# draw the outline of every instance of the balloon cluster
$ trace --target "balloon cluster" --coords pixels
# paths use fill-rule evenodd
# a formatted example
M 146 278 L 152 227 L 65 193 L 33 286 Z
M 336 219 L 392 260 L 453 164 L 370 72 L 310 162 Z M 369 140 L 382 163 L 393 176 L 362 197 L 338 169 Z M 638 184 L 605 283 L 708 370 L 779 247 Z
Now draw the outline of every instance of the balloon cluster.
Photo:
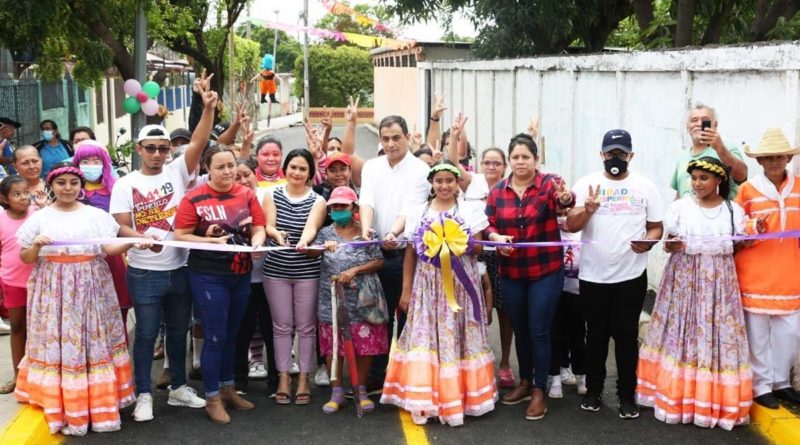
M 124 92 L 128 95 L 123 102 L 123 110 L 128 113 L 133 114 L 141 111 L 150 116 L 157 114 L 159 110 L 159 105 L 156 99 L 160 91 L 160 87 L 155 81 L 149 81 L 142 85 L 136 79 L 129 79 L 124 82 L 123 86 Z

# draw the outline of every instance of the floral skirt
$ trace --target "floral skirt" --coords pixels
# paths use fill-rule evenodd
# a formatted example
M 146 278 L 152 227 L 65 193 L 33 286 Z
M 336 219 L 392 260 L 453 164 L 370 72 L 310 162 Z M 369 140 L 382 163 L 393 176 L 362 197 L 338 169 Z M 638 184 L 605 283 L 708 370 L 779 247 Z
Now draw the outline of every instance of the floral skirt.
M 664 273 L 645 340 L 640 349 L 637 373 L 637 402 L 641 405 L 653 407 L 656 418 L 667 423 L 691 423 L 703 427 L 719 426 L 727 430 L 749 422 L 749 412 L 752 402 L 752 378 L 744 318 L 734 261 L 732 255 L 681 254 L 672 254 Z
M 472 303 L 460 281 L 455 280 L 456 301 L 462 309 L 455 313 L 448 305 L 443 292 L 441 271 L 428 263 L 417 262 L 414 280 L 414 286 L 409 304 L 407 321 L 400 337 L 391 352 L 382 395 L 381 403 L 395 405 L 417 416 L 430 417 L 438 416 L 441 422 L 454 426 L 463 424 L 464 415 L 479 416 L 493 410 L 498 394 L 494 376 L 493 355 L 488 343 L 486 320 L 474 320 Z M 480 298 L 481 313 L 485 313 L 476 260 L 472 257 L 462 257 L 454 261 L 461 261 Z
M 388 333 L 386 324 L 380 324 L 380 325 L 364 322 L 350 324 L 349 329 L 352 339 L 356 355 L 361 356 L 372 356 L 386 354 L 388 351 Z M 333 333 L 332 325 L 319 321 L 318 326 L 320 354 L 326 356 L 332 354 L 333 348 Z M 338 352 L 339 356 L 344 356 L 344 343 L 341 333 L 339 333 L 338 346 Z
M 96 258 L 89 261 L 70 263 L 58 263 L 42 260 L 33 268 L 28 284 L 27 338 L 25 355 L 20 364 L 15 394 L 18 401 L 41 407 L 44 411 L 51 433 L 61 432 L 72 435 L 85 435 L 90 425 L 95 432 L 117 431 L 121 426 L 119 409 L 135 402 L 132 373 L 119 306 L 109 268 L 103 259 Z

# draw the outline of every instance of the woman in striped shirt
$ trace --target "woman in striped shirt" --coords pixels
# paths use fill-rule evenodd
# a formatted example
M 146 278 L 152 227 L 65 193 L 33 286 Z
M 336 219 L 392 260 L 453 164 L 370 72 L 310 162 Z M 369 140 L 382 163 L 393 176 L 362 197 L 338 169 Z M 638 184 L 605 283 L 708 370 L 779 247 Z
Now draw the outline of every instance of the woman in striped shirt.
M 303 251 L 314 239 L 326 216 L 326 204 L 324 199 L 313 191 L 309 184 L 315 173 L 315 162 L 310 152 L 304 149 L 296 149 L 288 153 L 283 165 L 287 183 L 270 188 L 265 196 L 263 204 L 268 226 L 280 232 L 279 242 L 286 246 L 295 245 L 297 250 L 270 251 L 264 263 L 264 286 L 272 316 L 276 361 L 279 377 L 279 383 L 275 398 L 277 404 L 290 404 L 291 378 L 289 374 L 291 363 L 292 332 L 294 327 L 299 338 L 300 374 L 295 400 L 297 405 L 310 403 L 309 374 L 315 362 L 316 324 L 316 305 L 319 287 L 320 259 L 307 257 Z

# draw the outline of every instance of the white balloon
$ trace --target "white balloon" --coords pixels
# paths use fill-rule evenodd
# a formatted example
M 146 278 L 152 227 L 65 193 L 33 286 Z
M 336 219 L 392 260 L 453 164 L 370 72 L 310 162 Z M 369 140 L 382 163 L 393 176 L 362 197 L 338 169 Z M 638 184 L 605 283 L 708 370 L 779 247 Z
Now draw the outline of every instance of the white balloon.
M 158 102 L 154 99 L 149 99 L 141 105 L 141 109 L 146 115 L 151 116 L 157 114 L 159 107 Z
M 136 96 L 141 90 L 142 92 L 142 87 L 140 83 L 135 79 L 129 79 L 124 82 L 123 87 L 124 92 L 129 96 Z

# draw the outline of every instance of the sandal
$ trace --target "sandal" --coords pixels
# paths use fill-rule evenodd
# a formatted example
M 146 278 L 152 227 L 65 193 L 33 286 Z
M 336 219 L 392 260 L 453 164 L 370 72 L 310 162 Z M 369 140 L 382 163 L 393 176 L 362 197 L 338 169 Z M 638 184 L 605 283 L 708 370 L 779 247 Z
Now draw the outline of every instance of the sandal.
M 368 397 L 365 385 L 358 385 L 358 397 L 359 401 L 358 402 L 361 406 L 362 411 L 367 413 L 372 412 L 375 408 L 375 403 Z
M 332 414 L 338 411 L 341 406 L 345 403 L 344 392 L 342 387 L 335 387 L 332 391 L 331 398 L 323 407 L 322 409 L 325 414 Z
M 281 405 L 287 405 L 291 403 L 291 398 L 289 393 L 290 389 L 286 391 L 282 391 L 278 390 L 274 395 L 275 403 Z M 291 377 L 288 372 L 279 372 L 279 381 L 284 379 L 284 378 L 288 380 L 288 387 L 291 388 Z M 281 387 L 280 382 L 277 387 L 279 388 Z
M 310 387 L 309 374 L 307 373 L 301 373 L 299 378 L 298 385 L 298 391 L 295 395 L 295 405 L 308 405 L 311 401 L 311 395 L 309 391 L 299 392 L 303 382 L 305 382 L 306 387 Z
M 15 390 L 16 385 L 15 380 L 11 380 L 4 385 L 0 387 L 0 394 L 9 394 L 14 392 Z
M 511 388 L 515 387 L 515 377 L 512 370 L 509 368 L 500 368 L 498 375 L 499 377 L 499 387 L 504 388 Z

